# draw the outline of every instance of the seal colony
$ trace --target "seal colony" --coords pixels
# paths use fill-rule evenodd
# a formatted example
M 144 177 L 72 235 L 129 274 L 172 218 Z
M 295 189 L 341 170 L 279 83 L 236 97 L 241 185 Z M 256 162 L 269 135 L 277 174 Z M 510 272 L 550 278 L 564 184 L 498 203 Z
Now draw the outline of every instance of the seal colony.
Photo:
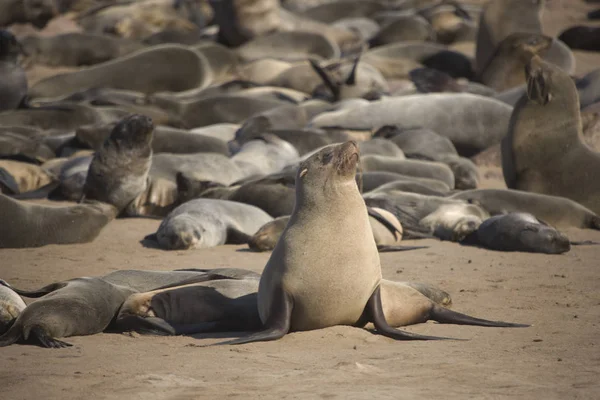
M 345 325 L 361 327 L 372 322 L 377 333 L 399 340 L 430 340 L 442 338 L 408 333 L 396 328 L 427 321 L 494 327 L 523 327 L 527 325 L 476 318 L 450 310 L 450 295 L 429 284 L 383 280 L 379 252 L 420 250 L 429 246 L 403 245 L 406 239 L 435 238 L 489 250 L 562 254 L 581 244 L 560 230 L 571 228 L 600 230 L 600 189 L 592 171 L 600 168 L 597 150 L 585 143 L 581 113 L 588 123 L 600 99 L 599 69 L 577 77 L 570 47 L 593 49 L 598 30 L 572 29 L 558 38 L 549 36 L 540 19 L 545 1 L 492 0 L 482 7 L 454 2 L 311 1 L 307 2 L 266 0 L 193 2 L 141 0 L 129 3 L 61 2 L 59 8 L 50 0 L 0 7 L 0 39 L 0 224 L 0 248 L 24 248 L 92 242 L 115 217 L 126 229 L 131 217 L 161 219 L 159 226 L 131 246 L 154 247 L 166 251 L 197 251 L 200 257 L 207 248 L 237 243 L 271 255 L 261 275 L 237 268 L 160 272 L 119 270 L 108 275 L 75 277 L 32 292 L 17 289 L 0 279 L 0 347 L 29 340 L 50 349 L 70 346 L 60 338 L 112 331 L 171 335 L 231 331 L 253 331 L 252 335 L 224 342 L 234 344 L 280 339 L 288 333 Z M 83 32 L 21 36 L 9 32 L 12 24 L 29 22 L 41 29 L 59 13 L 70 13 Z M 501 147 L 501 170 L 508 189 L 482 189 L 478 158 Z M 73 69 L 28 83 L 27 72 L 41 64 Z M 27 306 L 19 296 L 36 298 Z M 474 45 L 474 52 L 460 50 Z

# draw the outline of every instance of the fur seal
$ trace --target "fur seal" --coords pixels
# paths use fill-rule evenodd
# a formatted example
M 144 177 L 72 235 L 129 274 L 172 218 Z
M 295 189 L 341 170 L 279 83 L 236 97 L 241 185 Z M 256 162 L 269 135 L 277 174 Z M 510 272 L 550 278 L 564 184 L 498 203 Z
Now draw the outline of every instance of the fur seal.
M 479 189 L 463 191 L 453 194 L 448 198 L 463 200 L 473 204 L 477 204 L 485 209 L 492 215 L 520 212 L 528 213 L 545 222 L 559 228 L 566 228 L 573 227 L 585 229 L 600 229 L 600 217 L 590 210 L 576 202 L 567 198 L 507 189 Z
M 543 33 L 541 17 L 546 1 L 542 0 L 493 0 L 486 3 L 480 17 L 476 43 L 476 69 L 479 73 L 488 63 L 499 43 L 512 33 L 518 32 L 539 34 Z M 546 60 L 555 64 L 568 73 L 575 73 L 575 58 L 567 46 L 559 40 L 554 39 L 550 48 L 544 56 Z
M 168 250 L 183 249 L 195 249 L 212 247 L 229 243 L 239 244 L 248 242 L 249 238 L 263 225 L 273 219 L 268 214 L 256 207 L 236 202 L 226 200 L 204 199 L 197 199 L 185 203 L 174 209 L 162 222 L 154 235 L 150 235 L 147 239 L 155 239 L 161 247 Z
M 38 163 L 42 163 L 56 157 L 54 151 L 43 143 L 43 139 L 38 137 L 29 137 L 16 133 L 6 131 L 4 132 L 0 132 L 0 159 L 7 159 L 20 160 L 37 164 Z
M 40 81 L 30 89 L 29 94 L 32 98 L 52 98 L 66 95 L 94 87 L 102 87 L 135 91 L 146 94 L 164 91 L 181 92 L 207 86 L 211 80 L 211 73 L 209 63 L 202 54 L 180 45 L 161 45 L 140 50 L 122 57 L 86 68 L 76 72 L 57 75 Z M 131 74 L 134 70 L 136 74 L 134 80 Z
M 572 49 L 592 51 L 600 51 L 600 28 L 587 26 L 574 26 L 563 31 L 558 37 L 559 39 Z
M 42 64 L 52 66 L 68 66 L 72 67 L 93 65 L 105 62 L 128 54 L 141 49 L 143 45 L 135 41 L 103 35 L 74 32 L 47 37 L 39 36 L 27 36 L 20 41 L 28 58 L 37 64 Z
M 452 170 L 444 164 L 435 162 L 416 160 L 404 160 L 393 157 L 389 157 L 372 155 L 365 155 L 361 161 L 361 165 L 364 170 L 368 172 L 377 171 L 383 171 L 392 172 L 404 175 L 437 180 L 441 181 L 451 188 L 455 188 L 455 179 Z
M 208 136 L 203 134 L 156 124 L 153 135 L 152 146 L 153 154 L 164 153 L 181 154 L 200 153 L 202 152 L 215 153 L 226 155 L 230 154 L 226 141 L 213 136 Z M 82 126 L 75 131 L 77 141 L 88 146 L 92 149 L 97 149 L 101 147 L 114 128 L 115 124 L 100 124 L 94 125 Z
M 18 108 L 25 100 L 28 90 L 28 83 L 25 71 L 18 63 L 17 57 L 23 52 L 23 48 L 12 33 L 6 30 L 0 30 L 0 111 L 10 110 Z
M 443 182 L 438 180 L 408 176 L 391 172 L 379 171 L 374 171 L 370 172 L 364 171 L 356 175 L 358 184 L 362 183 L 362 188 L 364 193 L 370 192 L 379 188 L 387 184 L 392 184 L 395 182 L 402 181 L 417 182 L 425 185 L 433 190 L 444 192 L 449 192 L 450 190 L 449 186 Z
M 274 184 L 250 182 L 237 186 L 233 186 L 227 187 L 199 181 L 189 178 L 182 174 L 177 174 L 177 201 L 181 204 L 199 197 L 227 200 L 248 204 L 259 208 L 275 218 L 282 216 L 291 214 L 295 203 L 295 193 L 293 188 L 280 184 Z
M 296 185 L 297 196 L 295 209 L 264 270 L 259 284 L 258 299 L 258 310 L 263 325 L 263 329 L 246 337 L 223 342 L 217 344 L 238 344 L 279 339 L 291 331 L 313 330 L 336 325 L 350 325 L 363 327 L 367 322 L 373 322 L 377 333 L 399 340 L 423 340 L 439 338 L 404 332 L 390 327 L 381 304 L 389 299 L 393 301 L 383 288 L 379 256 L 369 223 L 367 209 L 354 180 L 359 159 L 358 147 L 354 141 L 341 144 L 327 147 L 303 162 L 298 169 Z M 485 321 L 488 326 L 516 326 L 508 323 Z M 392 301 L 387 303 L 389 314 L 401 305 Z M 336 246 L 324 246 L 324 239 L 335 242 Z M 470 323 L 477 324 L 476 320 L 471 318 Z
M 472 245 L 478 245 L 489 249 L 503 251 L 516 251 L 553 254 L 561 254 L 569 251 L 571 247 L 569 240 L 564 234 L 549 226 L 538 221 L 533 215 L 526 213 L 509 213 L 511 214 L 494 216 L 484 221 L 477 230 L 465 238 L 461 243 Z
M 152 154 L 151 144 L 153 135 L 154 125 L 150 118 L 140 115 L 133 115 L 120 121 L 115 127 L 100 149 L 93 156 L 83 189 L 83 198 L 93 199 L 111 204 L 116 207 L 119 212 L 123 211 L 131 201 L 146 189 L 148 173 L 150 169 Z
M 4 286 L 4 281 L 0 280 L 0 335 L 7 331 L 21 313 L 27 306 L 20 296 L 9 287 Z
M 418 126 L 430 129 L 452 141 L 460 155 L 468 157 L 477 153 L 499 142 L 506 134 L 512 111 L 511 107 L 500 101 L 482 96 L 464 93 L 438 93 L 434 94 L 419 94 L 379 100 L 364 106 L 323 113 L 314 118 L 311 122 L 311 126 L 320 128 L 335 127 L 359 130 L 375 130 L 385 125 Z
M 28 203 L 12 199 L 0 193 L 0 219 L 10 225 L 11 229 L 3 229 L 0 233 L 0 248 L 17 248 L 38 247 L 50 244 L 61 244 L 84 243 L 93 241 L 104 227 L 116 216 L 116 210 L 112 206 L 102 203 L 88 203 L 64 207 L 47 206 Z
M 237 55 L 245 62 L 249 62 L 268 57 L 290 62 L 315 58 L 328 60 L 339 58 L 341 54 L 338 46 L 324 35 L 316 32 L 296 31 L 283 31 L 257 37 L 241 46 L 236 49 Z
M 527 94 L 522 97 L 515 107 L 508 132 L 502 143 L 502 165 L 504 177 L 508 188 L 565 197 L 580 203 L 596 214 L 600 213 L 600 187 L 590 171 L 600 170 L 600 155 L 585 144 L 582 138 L 582 129 L 579 100 L 575 84 L 569 75 L 557 67 L 535 56 L 527 67 Z
M 119 308 L 129 295 L 134 294 L 134 290 L 121 286 L 114 285 L 99 278 L 77 278 L 68 281 L 56 284 L 55 289 L 39 300 L 32 303 L 21 313 L 12 326 L 4 335 L 0 336 L 0 347 L 8 346 L 19 341 L 34 338 L 45 348 L 62 348 L 72 345 L 57 339 L 71 336 L 88 335 L 102 332 L 107 328 L 115 316 Z
M 257 297 L 260 275 L 236 279 L 216 280 L 141 293 L 135 293 L 124 302 L 115 321 L 115 330 L 132 331 L 163 335 L 176 335 L 223 331 L 244 331 L 260 329 L 261 324 L 257 304 Z M 405 310 L 395 310 L 396 314 L 389 313 L 394 309 L 388 304 L 384 304 L 384 312 L 395 324 L 404 325 L 420 322 L 419 317 L 427 320 L 426 312 L 435 305 L 451 305 L 450 295 L 442 290 L 427 284 L 416 282 L 395 282 L 383 280 L 381 284 L 397 296 L 410 294 L 415 300 L 402 302 Z M 425 310 L 415 306 L 424 301 L 434 303 Z M 428 300 L 422 299 L 423 295 Z
M 435 41 L 436 37 L 436 33 L 430 23 L 423 17 L 419 15 L 409 15 L 405 16 L 399 16 L 387 21 L 383 21 L 382 27 L 375 37 L 370 40 L 370 46 L 375 47 L 405 41 Z
M 452 204 L 444 204 L 428 215 L 419 222 L 421 226 L 426 228 L 436 237 L 442 240 L 452 241 L 456 242 L 460 241 L 473 232 L 480 226 L 483 221 L 489 218 L 489 213 L 479 206 L 472 204 L 458 203 Z
M 517 32 L 509 35 L 499 43 L 495 53 L 491 57 L 489 63 L 483 68 L 479 78 L 481 82 L 499 92 L 507 90 L 525 84 L 523 71 L 533 55 L 543 55 L 545 51 L 549 49 L 552 43 L 552 38 L 539 34 Z
M 385 137 L 399 146 L 407 157 L 423 160 L 436 161 L 446 164 L 452 170 L 455 180 L 455 188 L 461 190 L 477 188 L 479 180 L 479 174 L 476 165 L 468 159 L 459 156 L 452 142 L 447 138 L 439 135 L 430 129 L 414 127 L 405 129 L 398 126 L 385 126 L 376 131 L 374 137 Z

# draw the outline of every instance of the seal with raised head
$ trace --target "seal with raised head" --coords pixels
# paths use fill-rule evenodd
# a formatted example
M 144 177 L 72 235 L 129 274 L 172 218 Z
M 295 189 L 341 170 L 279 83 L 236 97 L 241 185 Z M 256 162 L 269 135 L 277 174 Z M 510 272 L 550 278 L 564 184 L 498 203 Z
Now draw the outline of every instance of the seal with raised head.
M 69 244 L 90 242 L 96 238 L 104 226 L 114 219 L 116 214 L 115 208 L 107 203 L 93 202 L 64 207 L 59 207 L 28 203 L 23 201 L 14 200 L 0 193 L 0 219 L 7 228 L 0 230 L 0 248 L 16 248 L 37 247 L 52 244 Z
M 382 304 L 382 276 L 378 251 L 369 223 L 368 212 L 355 180 L 359 155 L 357 143 L 351 141 L 325 148 L 301 163 L 298 169 L 296 180 L 296 203 L 294 211 L 265 268 L 259 284 L 258 299 L 258 310 L 264 329 L 245 337 L 224 342 L 218 344 L 236 344 L 279 339 L 289 332 L 319 329 L 336 325 L 363 326 L 369 322 L 373 322 L 378 333 L 399 340 L 423 340 L 439 338 L 405 332 L 392 328 L 386 320 Z M 485 321 L 489 326 L 515 326 L 509 323 Z M 403 304 L 387 303 L 392 308 Z M 471 318 L 471 323 L 477 324 L 478 320 Z
M 582 126 L 578 94 L 575 84 L 570 76 L 559 68 L 535 56 L 526 68 L 527 80 L 527 93 L 518 102 L 512 115 L 508 133 L 502 143 L 502 164 L 505 181 L 508 188 L 569 198 L 588 208 L 596 214 L 600 213 L 600 185 L 592 171 L 600 171 L 600 154 L 586 145 L 582 138 Z
M 12 33 L 6 30 L 0 30 L 0 111 L 15 109 L 21 105 L 27 96 L 28 88 L 28 84 L 26 74 L 24 70 L 18 63 L 18 55 L 23 51 L 21 46 Z
M 148 174 L 151 166 L 152 154 L 151 144 L 153 135 L 154 125 L 150 118 L 142 115 L 132 115 L 120 121 L 115 127 L 100 149 L 95 153 L 90 165 L 84 186 L 82 198 L 86 198 L 105 202 L 113 205 L 121 212 L 141 193 L 146 189 Z

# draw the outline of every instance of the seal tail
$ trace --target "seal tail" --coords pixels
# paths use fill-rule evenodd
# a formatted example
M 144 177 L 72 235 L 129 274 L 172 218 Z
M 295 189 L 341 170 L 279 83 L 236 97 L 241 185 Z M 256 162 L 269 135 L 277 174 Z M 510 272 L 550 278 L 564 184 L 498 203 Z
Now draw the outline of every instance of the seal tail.
M 429 319 L 444 324 L 467 325 L 489 327 L 529 327 L 530 325 L 526 324 L 512 323 L 500 321 L 492 321 L 474 317 L 451 310 L 441 306 L 435 305 L 432 310 L 429 316 Z

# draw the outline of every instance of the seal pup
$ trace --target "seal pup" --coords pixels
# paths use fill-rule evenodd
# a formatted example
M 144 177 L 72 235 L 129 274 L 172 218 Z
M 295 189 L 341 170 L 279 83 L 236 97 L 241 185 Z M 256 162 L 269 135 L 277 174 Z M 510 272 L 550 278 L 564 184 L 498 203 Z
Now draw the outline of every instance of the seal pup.
M 4 285 L 4 281 L 0 280 L 0 335 L 7 331 L 21 313 L 26 307 L 26 305 L 22 298 L 14 291 L 11 288 Z
M 462 191 L 448 197 L 452 199 L 464 200 L 472 204 L 476 204 L 482 207 L 492 215 L 504 214 L 516 212 L 523 212 L 532 214 L 537 218 L 558 228 L 567 228 L 572 227 L 586 229 L 593 229 L 600 230 L 600 217 L 587 208 L 574 201 L 564 197 L 553 196 L 509 189 L 479 189 Z
M 263 225 L 273 218 L 257 207 L 226 200 L 204 199 L 197 199 L 185 203 L 174 209 L 161 223 L 156 233 L 146 238 L 156 240 L 160 247 L 168 250 L 185 249 L 195 249 L 212 247 L 229 243 L 239 244 L 248 242 L 249 238 Z
M 491 250 L 508 251 L 516 251 L 551 254 L 561 254 L 569 251 L 571 247 L 568 237 L 562 233 L 536 219 L 533 215 L 526 213 L 510 213 L 510 214 L 494 216 L 484 221 L 476 231 L 464 238 L 461 243 L 481 246 Z
M 97 202 L 91 202 L 72 206 L 60 207 L 48 206 L 28 203 L 12 199 L 0 193 L 0 219 L 10 225 L 11 229 L 3 229 L 0 233 L 0 248 L 18 248 L 37 247 L 52 244 L 61 244 L 84 243 L 93 241 L 104 227 L 117 216 L 114 206 Z
M 100 149 L 94 153 L 83 189 L 82 201 L 85 198 L 101 201 L 114 205 L 120 212 L 147 187 L 147 179 L 151 164 L 152 154 L 151 144 L 153 136 L 154 124 L 150 118 L 142 115 L 133 115 L 120 121 L 115 127 Z
M 262 330 L 245 337 L 216 344 L 238 344 L 279 339 L 289 332 L 319 329 L 336 325 L 362 326 L 373 321 L 377 333 L 399 340 L 425 340 L 438 338 L 405 332 L 392 328 L 386 320 L 382 305 L 382 277 L 378 252 L 369 223 L 367 209 L 355 181 L 356 168 L 359 161 L 358 146 L 354 141 L 327 147 L 300 164 L 296 179 L 296 205 L 290 220 L 269 259 L 261 277 L 258 294 L 258 310 L 263 326 Z M 489 325 L 504 326 L 515 326 L 507 323 L 486 321 Z M 324 246 L 324 240 L 337 243 L 335 246 Z
M 522 97 L 515 107 L 508 132 L 502 143 L 502 165 L 504 177 L 508 188 L 538 193 L 565 197 L 580 203 L 596 214 L 600 213 L 600 184 L 589 171 L 600 170 L 600 154 L 588 147 L 583 140 L 580 107 L 576 86 L 570 76 L 559 68 L 535 56 L 526 68 L 527 80 L 527 94 Z
M 58 339 L 63 337 L 89 335 L 104 331 L 113 319 L 122 303 L 135 291 L 127 287 L 114 285 L 99 278 L 76 278 L 56 285 L 56 289 L 47 294 L 43 298 L 32 303 L 23 310 L 9 330 L 4 335 L 0 336 L 0 347 L 4 347 L 15 343 L 21 340 L 29 340 L 34 339 L 42 346 L 48 348 L 64 348 L 72 345 Z
M 18 62 L 18 56 L 23 52 L 23 48 L 12 33 L 6 30 L 0 30 L 0 111 L 10 110 L 18 108 L 25 101 L 28 91 L 28 82 L 25 72 Z
M 456 242 L 460 241 L 473 232 L 480 226 L 483 221 L 489 218 L 489 213 L 479 206 L 472 204 L 458 203 L 452 204 L 444 204 L 439 207 L 420 221 L 420 225 L 428 229 L 436 237 L 442 240 L 452 241 Z

